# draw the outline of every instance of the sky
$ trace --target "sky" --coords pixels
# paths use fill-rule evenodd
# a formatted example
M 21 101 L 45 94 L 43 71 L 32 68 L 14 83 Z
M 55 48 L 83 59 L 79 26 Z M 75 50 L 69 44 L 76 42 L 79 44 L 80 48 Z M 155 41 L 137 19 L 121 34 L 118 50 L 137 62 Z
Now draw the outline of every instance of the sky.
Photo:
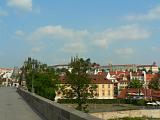
M 0 67 L 8 67 L 21 66 L 28 56 L 34 58 L 44 63 L 51 65 L 69 63 L 72 56 L 77 56 L 85 58 L 90 58 L 92 62 L 98 63 L 102 65 L 106 65 L 110 63 L 115 64 L 151 64 L 155 61 L 159 66 L 160 62 L 160 23 L 160 0 L 0 0 Z

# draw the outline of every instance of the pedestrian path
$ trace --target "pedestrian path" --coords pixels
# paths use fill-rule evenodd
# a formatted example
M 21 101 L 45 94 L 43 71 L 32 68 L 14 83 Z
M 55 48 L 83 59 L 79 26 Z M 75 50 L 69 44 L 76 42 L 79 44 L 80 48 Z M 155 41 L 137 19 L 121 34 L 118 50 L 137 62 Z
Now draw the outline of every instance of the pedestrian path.
M 0 87 L 0 120 L 42 120 L 42 118 L 30 107 L 16 91 L 16 88 L 12 87 Z

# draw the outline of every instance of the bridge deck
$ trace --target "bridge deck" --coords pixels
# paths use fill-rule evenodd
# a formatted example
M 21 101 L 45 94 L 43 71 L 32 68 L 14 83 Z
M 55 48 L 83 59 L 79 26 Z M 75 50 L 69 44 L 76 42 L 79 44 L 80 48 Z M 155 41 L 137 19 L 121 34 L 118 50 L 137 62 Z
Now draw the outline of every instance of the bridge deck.
M 34 112 L 34 111 L 23 99 L 16 91 L 16 88 L 10 87 L 0 87 L 0 120 L 41 120 L 43 119 Z

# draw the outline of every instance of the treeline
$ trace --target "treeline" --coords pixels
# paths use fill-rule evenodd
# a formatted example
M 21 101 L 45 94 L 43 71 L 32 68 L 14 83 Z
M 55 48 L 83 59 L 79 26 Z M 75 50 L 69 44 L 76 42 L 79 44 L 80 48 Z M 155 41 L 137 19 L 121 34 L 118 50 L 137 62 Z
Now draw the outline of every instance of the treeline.
M 51 100 L 55 100 L 54 99 L 56 95 L 55 93 L 58 88 L 58 83 L 59 83 L 58 79 L 58 75 L 55 74 L 55 70 L 51 68 L 45 64 L 43 64 L 37 60 L 30 58 L 28 58 L 24 63 L 21 69 L 22 69 L 22 73 L 21 76 L 23 76 L 25 77 L 22 77 L 20 81 L 24 80 L 22 78 L 26 77 L 25 78 L 26 82 L 26 84 L 28 91 L 33 92 L 43 97 L 47 98 Z

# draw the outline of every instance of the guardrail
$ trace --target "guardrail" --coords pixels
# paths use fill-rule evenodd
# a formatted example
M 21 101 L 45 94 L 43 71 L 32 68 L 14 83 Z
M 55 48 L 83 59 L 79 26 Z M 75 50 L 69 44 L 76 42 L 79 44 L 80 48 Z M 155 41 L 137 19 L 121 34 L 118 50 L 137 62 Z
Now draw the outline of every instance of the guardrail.
M 21 89 L 17 89 L 17 91 L 32 108 L 33 108 L 45 118 L 48 120 L 100 120 L 100 118 L 95 117 L 85 113 L 79 111 L 74 109 L 68 108 L 62 105 L 55 102 L 42 97 L 35 94 L 33 94 L 27 91 Z

